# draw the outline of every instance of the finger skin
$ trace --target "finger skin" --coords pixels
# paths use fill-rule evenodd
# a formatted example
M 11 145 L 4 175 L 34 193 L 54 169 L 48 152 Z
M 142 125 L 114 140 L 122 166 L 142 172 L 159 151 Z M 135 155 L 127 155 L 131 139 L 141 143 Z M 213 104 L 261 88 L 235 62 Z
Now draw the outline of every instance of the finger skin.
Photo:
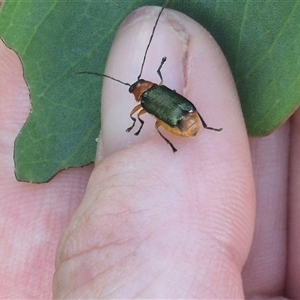
M 253 139 L 250 142 L 255 181 L 257 202 L 255 232 L 250 254 L 243 269 L 244 289 L 248 299 L 255 295 L 265 295 L 280 296 L 284 294 L 286 275 L 287 249 L 287 230 L 288 185 L 289 145 L 290 141 L 289 130 L 289 124 L 287 123 L 268 137 Z
M 299 137 L 300 127 L 300 109 L 298 109 L 292 118 L 291 125 L 291 129 L 290 166 L 290 187 L 289 185 L 290 196 L 288 209 L 289 223 L 289 233 L 288 254 L 287 277 L 287 284 L 286 291 L 289 298 L 294 299 L 299 298 L 300 290 L 299 282 L 300 282 L 300 243 L 300 217 L 299 219 L 300 211 L 299 191 L 300 183 L 300 141 Z
M 168 57 L 162 72 L 165 84 L 193 102 L 208 125 L 224 128 L 222 132 L 203 130 L 193 139 L 185 139 L 165 133 L 179 150 L 175 155 L 155 131 L 153 118 L 147 115 L 145 128 L 139 137 L 126 133 L 125 129 L 131 124 L 129 114 L 135 102 L 124 86 L 108 80 L 104 81 L 102 120 L 101 148 L 98 152 L 99 159 L 90 180 L 84 199 L 61 240 L 57 255 L 54 282 L 54 298 L 204 298 L 225 299 L 244 298 L 241 271 L 249 252 L 253 233 L 255 205 L 255 193 L 248 140 L 235 87 L 227 64 L 220 49 L 206 30 L 184 15 L 167 9 L 161 19 L 145 67 L 144 78 L 158 83 L 156 70 L 163 55 Z M 148 8 L 137 10 L 125 20 L 115 39 L 105 73 L 131 83 L 136 80 L 145 48 L 159 8 Z
M 61 173 L 50 183 L 40 185 L 17 182 L 14 175 L 13 148 L 15 139 L 28 116 L 30 109 L 29 92 L 23 77 L 21 64 L 17 55 L 0 41 L 0 238 L 1 242 L 0 251 L 0 294 L 2 299 L 50 299 L 52 292 L 52 281 L 54 270 L 54 260 L 58 241 L 70 218 L 83 195 L 91 169 L 91 166 L 80 170 L 68 170 Z

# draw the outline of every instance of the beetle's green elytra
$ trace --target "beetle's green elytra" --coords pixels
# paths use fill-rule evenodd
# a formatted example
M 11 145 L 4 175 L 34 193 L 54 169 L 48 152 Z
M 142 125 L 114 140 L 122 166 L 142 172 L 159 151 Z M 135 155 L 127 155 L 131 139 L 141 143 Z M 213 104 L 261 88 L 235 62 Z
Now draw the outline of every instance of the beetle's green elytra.
M 130 132 L 135 126 L 137 119 L 139 120 L 140 126 L 134 135 L 139 135 L 144 124 L 144 122 L 141 116 L 146 113 L 153 115 L 157 120 L 155 126 L 159 134 L 170 146 L 174 153 L 178 150 L 173 145 L 160 131 L 158 127 L 162 127 L 173 134 L 185 137 L 192 137 L 196 135 L 201 127 L 207 129 L 221 132 L 222 128 L 218 128 L 208 127 L 194 105 L 187 99 L 175 91 L 170 89 L 163 84 L 163 80 L 161 70 L 167 58 L 163 57 L 161 62 L 157 70 L 158 75 L 161 81 L 159 85 L 141 78 L 147 54 L 153 38 L 159 20 L 163 11 L 168 4 L 168 0 L 167 0 L 161 9 L 155 22 L 143 59 L 140 72 L 137 78 L 137 81 L 132 84 L 127 83 L 107 75 L 93 72 L 78 72 L 78 74 L 89 74 L 106 77 L 129 87 L 129 92 L 133 94 L 136 101 L 140 103 L 131 110 L 130 117 L 134 123 L 125 131 Z M 132 116 L 137 112 L 137 117 Z
M 166 123 L 170 126 L 173 127 L 177 126 L 184 116 L 191 113 L 195 112 L 196 110 L 195 106 L 189 101 L 178 93 L 174 98 L 174 91 L 170 89 L 164 85 L 154 85 L 150 88 L 144 92 L 141 102 L 142 107 L 150 114 L 154 115 L 160 120 Z

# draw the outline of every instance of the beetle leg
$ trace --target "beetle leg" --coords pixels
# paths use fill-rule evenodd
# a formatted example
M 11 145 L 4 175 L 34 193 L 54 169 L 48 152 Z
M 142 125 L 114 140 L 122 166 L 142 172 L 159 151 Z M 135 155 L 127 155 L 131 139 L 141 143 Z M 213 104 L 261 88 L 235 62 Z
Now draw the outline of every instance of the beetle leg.
M 148 112 L 144 109 L 142 109 L 138 114 L 137 116 L 141 124 L 139 129 L 135 134 L 136 136 L 139 135 L 140 132 L 144 124 L 144 122 L 140 117 L 141 115 L 146 113 Z
M 131 118 L 133 122 L 132 126 L 131 126 L 125 130 L 127 131 L 125 132 L 130 132 L 133 128 L 134 127 L 136 122 L 136 117 L 135 119 L 132 115 L 136 112 L 141 108 L 143 107 L 139 104 L 140 105 L 136 105 L 132 110 L 130 114 L 130 118 Z
M 207 129 L 217 131 L 222 131 L 223 128 L 218 128 L 208 127 L 207 125 L 199 113 L 198 114 L 199 116 L 201 121 L 204 128 Z
M 163 79 L 161 73 L 161 71 L 160 71 L 163 65 L 166 61 L 167 58 L 165 57 L 163 57 L 159 67 L 157 71 L 158 74 L 161 80 L 160 84 L 158 85 L 162 85 L 163 83 Z
M 157 120 L 155 124 L 156 129 L 161 137 L 164 139 L 167 144 L 169 144 L 172 149 L 172 150 L 174 154 L 177 150 L 174 146 L 167 138 L 162 135 L 162 134 L 158 129 L 161 125 L 161 121 Z

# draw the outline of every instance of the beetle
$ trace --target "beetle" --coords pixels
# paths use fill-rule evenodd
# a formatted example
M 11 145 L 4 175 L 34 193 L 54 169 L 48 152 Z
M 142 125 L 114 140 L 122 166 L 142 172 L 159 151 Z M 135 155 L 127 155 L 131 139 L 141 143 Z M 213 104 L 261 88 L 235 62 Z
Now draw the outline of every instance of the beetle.
M 170 89 L 164 85 L 161 70 L 167 58 L 163 57 L 157 71 L 159 77 L 161 81 L 157 84 L 147 80 L 141 79 L 142 74 L 147 54 L 150 46 L 159 20 L 163 11 L 168 4 L 168 0 L 167 0 L 161 9 L 155 23 L 147 46 L 145 52 L 140 72 L 137 78 L 137 81 L 132 84 L 125 82 L 107 75 L 94 72 L 79 72 L 76 74 L 89 74 L 106 77 L 129 87 L 129 92 L 133 94 L 135 99 L 139 103 L 132 110 L 130 114 L 133 124 L 125 131 L 130 132 L 135 126 L 137 119 L 140 121 L 140 127 L 135 133 L 135 135 L 139 135 L 145 122 L 141 119 L 141 115 L 148 113 L 152 115 L 157 119 L 155 125 L 156 129 L 160 135 L 171 148 L 174 153 L 177 151 L 173 144 L 163 135 L 159 129 L 161 127 L 174 134 L 184 137 L 195 137 L 201 127 L 207 129 L 221 132 L 222 128 L 215 128 L 207 126 L 207 125 L 197 110 L 193 103 L 175 91 Z M 132 116 L 137 113 L 137 117 Z

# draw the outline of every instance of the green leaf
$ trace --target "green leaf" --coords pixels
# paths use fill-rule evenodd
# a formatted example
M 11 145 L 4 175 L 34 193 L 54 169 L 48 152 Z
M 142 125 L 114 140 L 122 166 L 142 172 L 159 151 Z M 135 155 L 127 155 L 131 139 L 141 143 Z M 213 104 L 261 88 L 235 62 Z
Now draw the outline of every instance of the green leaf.
M 58 172 L 69 167 L 82 166 L 93 162 L 96 148 L 96 140 L 100 126 L 100 93 L 99 78 L 89 77 L 85 79 L 74 74 L 77 70 L 92 70 L 103 71 L 110 46 L 115 33 L 122 20 L 134 9 L 143 5 L 162 5 L 164 1 L 138 1 L 134 0 L 118 1 L 80 1 L 66 0 L 38 1 L 6 0 L 0 11 L 0 35 L 8 46 L 17 52 L 23 63 L 24 75 L 30 91 L 32 106 L 32 111 L 29 118 L 15 142 L 15 171 L 17 180 L 35 182 L 47 182 Z M 207 28 L 220 45 L 228 60 L 235 78 L 249 134 L 255 136 L 265 135 L 273 131 L 288 118 L 299 105 L 300 95 L 300 5 L 300 1 L 216 1 L 212 0 L 176 1 L 171 0 L 168 7 L 178 10 L 188 15 Z

